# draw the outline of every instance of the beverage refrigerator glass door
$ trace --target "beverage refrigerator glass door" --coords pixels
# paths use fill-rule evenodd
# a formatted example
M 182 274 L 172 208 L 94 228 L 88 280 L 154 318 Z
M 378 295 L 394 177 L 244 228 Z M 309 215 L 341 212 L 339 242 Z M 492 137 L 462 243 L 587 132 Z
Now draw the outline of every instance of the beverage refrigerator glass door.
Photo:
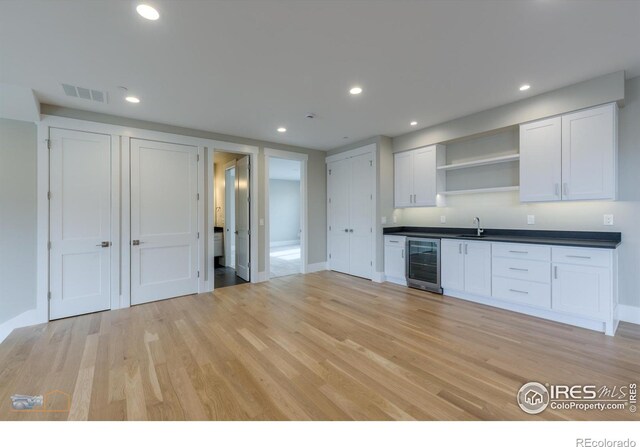
M 440 278 L 440 239 L 416 238 L 407 238 L 406 257 L 406 277 L 408 286 L 437 293 L 442 293 Z

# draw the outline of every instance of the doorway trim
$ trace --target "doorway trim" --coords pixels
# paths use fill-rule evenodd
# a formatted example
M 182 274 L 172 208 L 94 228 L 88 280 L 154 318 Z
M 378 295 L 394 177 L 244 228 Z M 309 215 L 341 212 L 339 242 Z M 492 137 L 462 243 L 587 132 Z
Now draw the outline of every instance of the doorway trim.
M 268 281 L 270 278 L 270 225 L 269 200 L 269 176 L 270 158 L 277 158 L 298 161 L 301 163 L 300 179 L 300 198 L 301 202 L 300 211 L 301 241 L 300 240 L 301 252 L 301 273 L 304 274 L 308 272 L 308 240 L 307 217 L 308 212 L 307 195 L 307 175 L 308 155 L 300 153 L 266 148 L 264 149 L 265 161 L 264 173 L 265 209 L 265 257 L 264 261 L 265 265 L 265 276 Z
M 215 210 L 216 206 L 214 188 L 214 152 L 228 152 L 237 154 L 248 155 L 250 159 L 250 251 L 250 283 L 260 282 L 258 271 L 259 264 L 258 247 L 259 242 L 258 223 L 258 189 L 259 147 L 215 140 L 211 140 L 211 144 L 206 149 L 206 187 L 205 204 L 209 204 L 206 222 L 207 246 L 206 257 L 212 261 L 207 263 L 206 282 L 208 291 L 214 291 L 215 266 L 212 257 L 214 250 L 214 238 Z

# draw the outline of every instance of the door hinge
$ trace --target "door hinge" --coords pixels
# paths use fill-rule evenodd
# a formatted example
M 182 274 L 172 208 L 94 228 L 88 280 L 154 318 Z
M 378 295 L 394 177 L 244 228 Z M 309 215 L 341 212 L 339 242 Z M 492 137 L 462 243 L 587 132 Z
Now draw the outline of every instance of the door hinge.
M 200 195 L 201 194 L 197 193 L 197 200 L 200 200 Z
M 370 166 L 372 167 L 372 160 L 368 161 L 370 162 Z
M 48 246 L 48 250 L 51 250 L 52 246 L 52 243 L 49 241 L 47 245 Z
M 329 176 L 330 175 L 332 174 L 332 170 L 330 168 L 328 171 Z
M 251 235 L 251 230 L 248 230 L 247 233 L 249 235 Z
M 333 258 L 332 257 L 331 252 L 329 255 L 329 259 Z
M 199 279 L 200 275 L 200 271 L 197 271 L 197 276 Z
M 329 199 L 329 203 L 332 203 L 332 201 L 330 197 Z
M 201 161 L 200 160 L 200 156 L 201 155 L 197 154 L 197 162 Z
M 372 193 L 370 196 L 370 200 L 372 200 L 373 196 L 372 198 Z
M 49 139 L 45 139 L 46 145 L 47 145 L 47 149 L 49 149 L 50 151 L 51 147 L 51 140 Z
M 198 231 L 197 233 L 197 239 L 201 238 L 200 237 L 200 233 Z
M 370 231 L 372 234 L 373 230 L 372 227 L 370 227 Z
M 47 296 L 48 300 L 51 300 L 52 295 L 50 291 L 47 293 Z
M 329 231 L 333 230 L 332 229 L 331 224 L 329 227 Z
M 248 262 L 247 267 L 249 270 L 251 267 L 251 262 Z
M 51 193 L 49 190 L 47 193 L 47 199 L 50 200 L 51 200 Z
M 372 266 L 372 261 L 370 261 L 370 265 Z

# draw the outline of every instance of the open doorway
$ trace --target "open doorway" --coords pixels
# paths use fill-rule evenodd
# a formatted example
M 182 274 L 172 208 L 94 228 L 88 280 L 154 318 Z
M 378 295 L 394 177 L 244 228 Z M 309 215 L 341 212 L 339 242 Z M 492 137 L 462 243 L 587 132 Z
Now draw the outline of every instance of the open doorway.
M 268 208 L 267 213 L 268 219 L 267 232 L 267 271 L 270 278 L 305 273 L 305 247 L 306 237 L 305 233 L 306 197 L 306 161 L 300 154 L 272 151 L 266 153 L 266 191 Z
M 250 282 L 250 212 L 249 189 L 249 156 L 242 154 L 214 151 L 214 203 L 215 207 L 214 222 L 214 289 L 242 284 Z

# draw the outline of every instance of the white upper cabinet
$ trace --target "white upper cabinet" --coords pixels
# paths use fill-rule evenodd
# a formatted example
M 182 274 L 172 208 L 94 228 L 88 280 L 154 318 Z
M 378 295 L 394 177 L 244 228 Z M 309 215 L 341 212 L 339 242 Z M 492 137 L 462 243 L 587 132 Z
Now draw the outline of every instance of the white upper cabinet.
M 525 124 L 520 126 L 520 198 L 522 202 L 570 200 L 616 199 L 617 143 L 617 107 L 615 103 L 602 106 Z
M 609 104 L 601 107 L 569 114 L 562 116 L 562 156 L 563 200 L 600 199 L 614 199 L 616 194 L 616 104 Z
M 560 116 L 552 118 L 525 124 L 520 127 L 520 202 L 555 201 L 561 200 L 561 149 L 562 121 Z
M 410 207 L 423 207 L 436 205 L 436 145 L 394 154 L 394 188 L 395 208 Z

